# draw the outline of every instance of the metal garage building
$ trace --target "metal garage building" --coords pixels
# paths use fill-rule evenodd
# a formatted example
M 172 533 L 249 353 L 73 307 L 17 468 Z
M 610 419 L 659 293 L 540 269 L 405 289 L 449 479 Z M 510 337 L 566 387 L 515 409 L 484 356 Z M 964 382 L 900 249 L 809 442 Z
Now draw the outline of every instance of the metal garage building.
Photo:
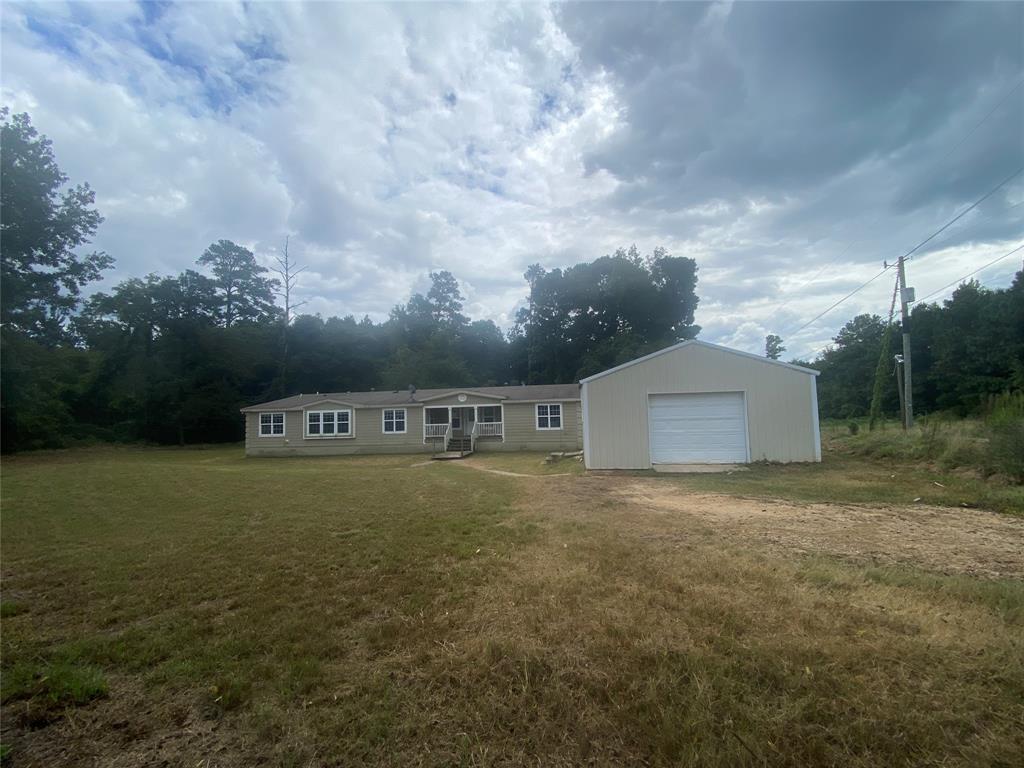
M 816 384 L 817 371 L 692 339 L 581 380 L 585 464 L 588 469 L 646 469 L 658 464 L 739 463 L 762 460 L 786 462 L 821 461 Z

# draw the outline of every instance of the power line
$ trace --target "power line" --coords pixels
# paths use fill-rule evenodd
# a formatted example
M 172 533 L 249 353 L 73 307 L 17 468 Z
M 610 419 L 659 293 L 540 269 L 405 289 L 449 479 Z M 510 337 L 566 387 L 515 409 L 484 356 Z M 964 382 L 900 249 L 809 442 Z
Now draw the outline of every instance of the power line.
M 1005 276 L 996 274 L 984 280 L 979 281 L 980 286 L 987 286 L 992 284 L 1005 278 Z M 1008 285 L 1002 289 L 997 288 L 994 290 L 1005 290 L 1009 289 L 1010 285 Z
M 790 332 L 791 336 L 796 334 L 803 330 L 834 309 L 854 295 L 875 281 L 896 264 L 892 265 L 887 265 L 883 270 L 836 302 L 825 310 L 803 325 L 794 331 Z
M 953 286 L 957 285 L 966 279 L 978 273 L 1024 249 L 1024 243 L 1009 252 L 948 284 L 920 299 L 916 299 L 914 303 L 921 303 Z
M 991 117 L 1024 83 L 1024 79 L 1021 79 L 1013 88 L 1008 91 L 998 103 L 972 128 L 942 157 L 942 161 L 946 159 Z
M 813 323 L 854 295 L 861 292 L 902 260 L 907 258 L 915 251 L 936 238 L 947 229 L 994 195 L 1001 188 L 1005 186 L 1024 170 L 1024 166 L 1022 166 L 990 189 L 976 201 L 962 211 L 958 213 L 933 232 L 926 238 L 897 259 L 895 264 L 886 264 L 884 269 L 860 287 L 855 289 L 806 323 L 795 331 L 790 332 L 791 337 L 798 334 Z
M 983 118 L 976 124 L 955 144 L 942 157 L 939 162 L 946 160 L 957 149 L 965 142 L 1024 84 L 1024 77 L 1014 87 L 1009 90 Z M 951 221 L 944 227 L 935 233 L 905 255 L 908 256 L 939 234 L 960 218 L 986 199 L 1024 169 L 1023 167 Z M 823 266 L 809 279 L 792 291 L 798 291 L 815 281 L 824 271 L 828 267 L 834 264 L 847 253 L 857 240 L 850 242 L 842 252 Z M 778 313 L 792 302 L 795 296 L 783 301 L 771 314 L 772 318 L 776 317 Z M 1015 206 L 1010 206 L 1007 210 L 1014 208 Z
M 857 241 L 851 241 L 840 253 L 824 265 L 810 278 L 793 290 L 794 293 L 801 290 L 815 281 L 828 267 L 833 265 L 840 259 L 855 245 Z M 776 317 L 780 311 L 790 304 L 796 297 L 792 296 L 788 299 L 784 299 L 771 313 L 772 318 Z
M 881 416 L 882 382 L 888 359 L 893 327 L 893 320 L 896 302 L 899 290 L 899 277 L 894 285 L 887 321 L 882 341 L 873 384 L 872 398 L 869 410 L 870 418 L 870 428 L 873 428 L 876 421 Z
M 902 256 L 901 258 L 908 258 L 919 249 L 944 231 L 961 218 L 979 205 L 1010 181 L 1024 171 L 1024 166 L 1022 166 L 992 189 L 965 209 L 939 229 Z

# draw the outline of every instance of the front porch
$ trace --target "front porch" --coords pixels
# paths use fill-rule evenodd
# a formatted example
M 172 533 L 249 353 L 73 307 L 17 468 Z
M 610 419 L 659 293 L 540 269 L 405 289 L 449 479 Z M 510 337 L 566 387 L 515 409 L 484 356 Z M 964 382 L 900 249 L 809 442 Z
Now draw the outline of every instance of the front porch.
M 474 451 L 478 440 L 504 441 L 504 414 L 502 405 L 467 405 L 463 406 L 424 406 L 423 442 L 433 444 L 436 454 L 448 454 L 445 458 L 452 458 L 468 455 Z

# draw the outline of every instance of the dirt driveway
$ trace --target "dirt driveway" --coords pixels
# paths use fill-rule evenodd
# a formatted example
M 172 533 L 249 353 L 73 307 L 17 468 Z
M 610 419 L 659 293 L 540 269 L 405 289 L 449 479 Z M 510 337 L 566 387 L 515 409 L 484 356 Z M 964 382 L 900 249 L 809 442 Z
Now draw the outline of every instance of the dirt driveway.
M 800 553 L 832 555 L 875 564 L 910 564 L 943 573 L 962 573 L 990 577 L 1024 578 L 1024 519 L 982 510 L 925 506 L 895 506 L 788 502 L 692 492 L 659 478 L 614 477 L 604 476 L 560 480 L 561 492 L 573 497 L 572 508 L 601 508 L 601 514 L 618 516 L 625 527 L 647 538 L 669 539 L 687 537 L 700 527 L 741 543 L 747 542 Z M 561 509 L 570 508 L 563 495 Z

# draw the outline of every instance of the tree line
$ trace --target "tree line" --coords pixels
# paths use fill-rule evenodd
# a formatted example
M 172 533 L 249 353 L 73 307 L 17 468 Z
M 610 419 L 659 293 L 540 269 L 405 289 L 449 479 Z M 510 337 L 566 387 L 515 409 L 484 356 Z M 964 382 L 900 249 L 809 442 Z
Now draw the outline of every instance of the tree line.
M 33 127 L 28 116 L 2 111 L 0 198 L 0 260 L 2 264 L 2 437 L 4 450 L 60 446 L 88 440 L 147 441 L 166 444 L 238 440 L 242 434 L 239 406 L 299 392 L 366 390 L 570 381 L 695 334 L 697 264 L 658 249 L 645 258 L 634 247 L 562 270 L 531 266 L 527 273 L 529 299 L 507 334 L 491 321 L 467 319 L 457 279 L 447 270 L 430 273 L 430 290 L 394 307 L 385 321 L 292 313 L 278 303 L 296 285 L 286 272 L 278 280 L 245 246 L 219 239 L 196 257 L 196 267 L 174 275 L 151 275 L 124 280 L 111 289 L 83 297 L 84 289 L 114 264 L 105 253 L 82 253 L 102 222 L 88 184 L 71 186 L 56 162 L 51 143 Z
M 961 285 L 943 303 L 921 303 L 914 306 L 910 318 L 914 410 L 918 413 L 946 412 L 957 417 L 980 413 L 993 396 L 1009 391 L 1024 391 L 1024 270 L 1020 270 L 1007 289 L 990 290 L 974 280 Z M 861 314 L 844 324 L 829 346 L 813 361 L 801 363 L 822 371 L 818 381 L 820 413 L 825 417 L 846 418 L 869 416 L 877 379 L 879 385 L 882 414 L 898 414 L 899 405 L 894 356 L 902 351 L 902 323 L 871 314 Z
M 659 248 L 644 256 L 634 246 L 563 270 L 530 266 L 524 276 L 527 299 L 507 333 L 492 322 L 467 318 L 457 278 L 446 270 L 430 273 L 430 289 L 393 308 L 385 321 L 297 314 L 290 298 L 296 275 L 284 269 L 277 277 L 244 246 L 220 239 L 196 256 L 195 268 L 173 275 L 149 275 L 124 280 L 109 290 L 83 295 L 115 262 L 104 252 L 83 253 L 102 222 L 88 184 L 72 185 L 57 164 L 50 141 L 36 131 L 27 115 L 0 110 L 0 254 L 3 300 L 0 306 L 0 426 L 4 451 L 64 446 L 92 440 L 141 441 L 170 444 L 240 440 L 242 433 L 239 406 L 302 392 L 570 382 L 697 334 L 697 264 Z M 1022 385 L 1021 280 L 1006 292 L 963 286 L 946 306 L 922 305 L 915 308 L 915 397 L 919 408 L 974 409 L 986 393 Z M 871 405 L 870 383 L 888 323 L 874 316 L 860 316 L 842 328 L 833 345 L 809 365 L 819 368 L 822 416 L 858 415 Z M 777 358 L 785 351 L 781 338 L 769 339 L 765 354 Z M 895 412 L 895 401 L 888 397 L 884 407 Z

